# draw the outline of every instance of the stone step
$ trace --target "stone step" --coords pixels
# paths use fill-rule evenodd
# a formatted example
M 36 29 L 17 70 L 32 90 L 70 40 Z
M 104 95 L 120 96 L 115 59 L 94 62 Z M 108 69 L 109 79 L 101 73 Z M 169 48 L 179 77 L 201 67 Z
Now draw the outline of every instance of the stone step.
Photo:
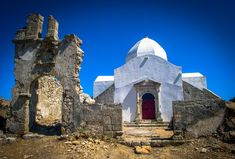
M 142 120 L 139 122 L 134 121 L 130 122 L 126 122 L 125 120 L 124 124 L 135 123 L 148 124 L 159 124 L 157 123 L 161 124 L 164 124 L 165 123 L 169 124 L 169 122 L 158 121 L 154 120 Z
M 131 134 L 125 134 L 124 132 L 123 137 L 126 138 L 132 138 L 133 137 L 138 138 L 136 137 L 143 138 L 141 137 L 148 138 L 159 138 L 160 136 L 161 135 L 153 134 L 133 134 L 135 133 Z
M 173 146 L 177 146 L 181 145 L 185 143 L 189 143 L 192 141 L 188 140 L 175 140 L 169 139 L 153 140 L 131 140 L 125 139 L 124 141 L 120 141 L 118 142 L 127 146 L 133 147 L 138 146 L 147 146 L 156 147 Z
M 123 126 L 126 127 L 163 127 L 167 128 L 169 125 L 169 123 L 124 123 Z
M 158 127 L 124 127 L 123 130 L 124 134 L 123 132 L 123 137 L 140 137 L 138 138 L 145 137 L 151 137 L 151 138 L 155 137 L 168 138 L 172 137 L 173 133 L 173 131 L 165 129 L 166 128 Z

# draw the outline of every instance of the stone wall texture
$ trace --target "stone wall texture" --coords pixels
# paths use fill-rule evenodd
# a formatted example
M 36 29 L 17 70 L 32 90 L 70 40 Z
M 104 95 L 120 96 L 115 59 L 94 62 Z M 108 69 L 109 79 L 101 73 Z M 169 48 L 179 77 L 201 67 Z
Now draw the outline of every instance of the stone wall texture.
M 51 76 L 43 76 L 38 79 L 37 84 L 38 84 L 37 89 L 37 96 L 36 111 L 35 121 L 37 124 L 44 125 L 48 125 L 46 126 L 52 125 L 57 123 L 61 123 L 62 117 L 62 108 L 63 88 L 59 81 L 56 80 L 55 77 Z
M 208 90 L 204 88 L 201 90 L 188 83 L 184 81 L 183 82 L 183 90 L 184 100 L 194 100 L 199 99 L 199 100 L 203 99 L 207 100 L 205 99 L 218 99 L 221 97 L 219 97 L 213 93 Z
M 180 130 L 184 132 L 184 136 L 189 138 L 193 137 L 197 137 L 210 135 L 214 133 L 216 133 L 217 129 L 223 120 L 225 111 L 224 101 L 223 103 L 221 100 L 216 100 L 210 99 L 206 100 L 202 99 L 202 100 L 181 101 L 177 101 L 173 102 L 173 127 L 175 131 Z

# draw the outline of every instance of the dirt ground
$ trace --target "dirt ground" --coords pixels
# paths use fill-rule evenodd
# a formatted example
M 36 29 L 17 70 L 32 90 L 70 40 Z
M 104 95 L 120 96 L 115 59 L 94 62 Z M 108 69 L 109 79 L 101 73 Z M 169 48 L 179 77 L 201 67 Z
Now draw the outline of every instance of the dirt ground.
M 214 159 L 219 158 L 224 159 L 228 158 L 229 159 L 235 158 L 235 144 L 226 144 L 212 137 L 208 138 L 203 138 L 194 140 L 190 143 L 185 144 L 178 146 L 171 146 L 159 148 L 152 148 L 150 154 L 135 154 L 134 148 L 125 146 L 117 143 L 116 141 L 110 140 L 111 141 L 97 139 L 87 138 L 67 139 L 69 138 L 58 140 L 56 136 L 47 137 L 30 139 L 25 139 L 17 138 L 16 141 L 12 141 L 0 140 L 0 159 L 77 159 L 75 158 L 84 159 L 103 159 L 107 158 L 112 159 L 171 159 L 198 159 L 210 159 L 208 158 Z

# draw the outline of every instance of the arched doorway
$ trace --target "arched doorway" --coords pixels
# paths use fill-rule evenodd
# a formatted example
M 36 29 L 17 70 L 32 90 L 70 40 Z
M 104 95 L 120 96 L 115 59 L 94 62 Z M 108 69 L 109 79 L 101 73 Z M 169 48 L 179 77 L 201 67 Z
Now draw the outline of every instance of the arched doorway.
M 155 97 L 150 93 L 145 93 L 142 97 L 142 119 L 155 119 Z

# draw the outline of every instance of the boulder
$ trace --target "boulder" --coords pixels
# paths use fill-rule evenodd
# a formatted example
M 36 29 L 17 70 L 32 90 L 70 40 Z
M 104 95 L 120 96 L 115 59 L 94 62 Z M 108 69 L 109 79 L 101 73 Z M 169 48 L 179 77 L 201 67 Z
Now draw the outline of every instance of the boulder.
M 136 146 L 135 149 L 135 153 L 138 154 L 149 154 L 151 151 L 151 146 Z

